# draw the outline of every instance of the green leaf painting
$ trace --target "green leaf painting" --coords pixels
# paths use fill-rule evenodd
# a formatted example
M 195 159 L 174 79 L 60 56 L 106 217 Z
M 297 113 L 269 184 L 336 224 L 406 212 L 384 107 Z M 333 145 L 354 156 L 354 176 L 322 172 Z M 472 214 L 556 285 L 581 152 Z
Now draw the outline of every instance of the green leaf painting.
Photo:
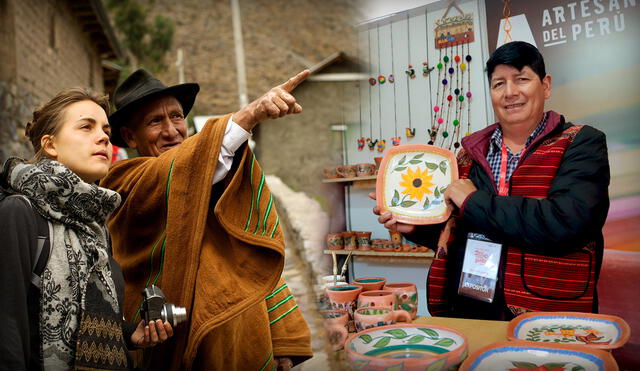
M 371 336 L 367 334 L 365 334 L 358 337 L 366 344 L 370 343 L 373 340 Z
M 434 340 L 439 338 L 439 334 L 434 330 L 429 328 L 419 328 L 417 329 L 425 333 L 429 338 Z
M 446 160 L 444 160 L 440 162 L 439 167 L 440 171 L 444 174 L 442 175 L 446 175 L 447 168 L 447 164 Z
M 395 338 L 398 339 L 403 339 L 409 336 L 404 330 L 400 329 L 394 329 L 390 330 L 384 332 L 391 335 Z
M 442 339 L 435 343 L 434 345 L 442 346 L 444 347 L 448 347 L 454 344 L 456 342 L 452 339 L 448 338 L 442 338 Z
M 437 198 L 439 198 L 440 197 L 440 193 L 437 187 L 435 187 L 434 193 L 434 197 Z
M 428 208 L 430 204 L 429 198 L 427 196 L 423 205 L 423 209 L 426 209 L 424 210 L 428 209 Z
M 398 206 L 399 202 L 399 200 L 400 196 L 398 191 L 396 190 L 394 190 L 394 194 L 391 200 L 391 206 Z
M 410 207 L 416 203 L 418 202 L 416 201 L 405 201 L 401 202 L 400 206 L 405 208 Z
M 426 339 L 426 337 L 421 335 L 415 335 L 408 339 L 407 342 L 409 344 L 413 344 L 421 342 L 425 339 Z
M 410 160 L 409 163 L 414 165 L 417 164 L 421 163 L 423 161 L 419 160 Z
M 389 343 L 391 339 L 391 337 L 383 337 L 372 346 L 376 348 L 381 348 L 387 346 Z
M 585 371 L 584 367 L 583 367 L 579 365 L 578 365 L 574 367 L 570 370 L 573 371 Z
M 536 368 L 537 366 L 536 364 L 528 362 L 524 362 L 512 361 L 511 363 L 517 368 L 526 369 L 530 369 L 532 370 Z
M 432 163 L 425 161 L 425 163 L 428 169 L 433 170 L 434 170 L 438 169 L 438 165 L 434 163 Z
M 404 166 L 399 166 L 395 168 L 394 167 L 394 171 L 403 171 L 407 168 L 406 166 L 402 167 Z
M 403 165 L 406 159 L 406 155 L 402 157 L 402 158 L 398 163 L 398 165 Z

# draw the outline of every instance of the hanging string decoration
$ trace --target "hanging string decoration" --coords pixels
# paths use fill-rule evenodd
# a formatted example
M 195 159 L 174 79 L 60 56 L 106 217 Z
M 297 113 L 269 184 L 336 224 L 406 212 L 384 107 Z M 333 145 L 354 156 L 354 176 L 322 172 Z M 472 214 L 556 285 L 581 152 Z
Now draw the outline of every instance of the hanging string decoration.
M 363 136 L 362 113 L 362 103 L 361 96 L 362 84 L 358 79 L 358 96 L 359 118 L 359 136 L 357 139 L 357 147 L 358 151 L 363 151 L 365 144 L 365 139 Z M 361 65 L 360 41 L 359 34 L 358 35 L 357 58 L 360 67 Z
M 406 71 L 407 77 L 406 83 L 407 87 L 407 104 L 409 123 L 409 127 L 405 128 L 405 132 L 408 139 L 415 136 L 415 129 L 412 125 L 411 111 L 410 100 L 410 85 L 409 87 L 410 79 L 415 79 L 415 71 L 410 63 L 411 59 L 411 40 L 409 20 L 409 15 L 408 13 L 406 18 L 407 26 L 407 39 L 408 43 L 407 47 L 408 55 L 408 62 L 409 70 Z
M 377 148 L 378 152 L 383 152 L 385 148 L 386 142 L 383 138 L 382 131 L 382 108 L 381 91 L 381 87 L 378 91 L 378 100 L 379 122 L 379 132 L 380 136 L 377 144 Z M 380 40 L 379 23 L 377 26 L 377 41 L 378 63 L 378 72 L 381 68 L 380 45 Z M 381 76 L 384 80 L 384 77 L 385 76 L 379 75 L 379 79 Z M 381 80 L 381 85 L 383 82 Z
M 367 145 L 370 151 L 374 151 L 378 140 L 373 140 L 372 116 L 372 93 L 370 87 L 369 92 L 369 109 L 370 137 L 366 139 Z M 372 31 L 368 30 L 368 44 L 369 66 L 369 71 L 372 71 L 371 43 L 371 32 Z M 370 78 L 369 81 L 371 88 L 375 85 L 377 80 L 374 78 Z
M 438 71 L 438 79 L 439 83 L 436 88 L 436 94 L 435 104 L 432 109 L 433 116 L 432 125 L 428 131 L 429 137 L 428 143 L 457 151 L 460 146 L 460 140 L 464 108 L 467 108 L 467 134 L 470 130 L 470 104 L 471 93 L 469 63 L 471 59 L 469 52 L 469 43 L 474 42 L 474 26 L 472 13 L 466 14 L 461 13 L 459 16 L 446 17 L 447 13 L 435 22 L 435 46 L 439 51 L 438 63 L 436 67 Z M 464 52 L 466 44 L 467 48 L 466 57 Z
M 396 86 L 394 83 L 393 90 L 393 100 L 394 122 L 394 134 L 395 136 L 391 138 L 393 146 L 398 146 L 400 143 L 400 137 L 398 136 L 397 119 L 397 115 L 396 92 Z M 393 40 L 393 21 L 390 25 L 390 30 L 391 52 L 391 67 L 393 73 L 395 70 Z M 389 75 L 393 77 L 393 74 Z
M 512 26 L 509 19 L 511 11 L 510 8 L 510 4 L 509 0 L 503 0 L 503 16 L 505 20 L 503 27 L 503 28 L 505 32 L 504 43 L 507 43 L 512 41 L 512 37 L 510 33 Z

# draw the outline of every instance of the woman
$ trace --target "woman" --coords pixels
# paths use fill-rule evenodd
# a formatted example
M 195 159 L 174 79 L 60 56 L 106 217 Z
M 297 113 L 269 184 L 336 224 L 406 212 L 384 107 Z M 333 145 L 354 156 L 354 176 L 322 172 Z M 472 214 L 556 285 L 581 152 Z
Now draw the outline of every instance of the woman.
M 123 323 L 121 310 L 124 282 L 119 266 L 111 258 L 110 242 L 104 222 L 121 201 L 116 192 L 96 186 L 96 181 L 107 174 L 113 149 L 109 141 L 110 127 L 107 118 L 109 107 L 107 98 L 95 96 L 82 89 L 67 89 L 33 113 L 33 122 L 27 125 L 26 133 L 33 145 L 36 154 L 30 162 L 15 158 L 8 159 L 0 176 L 0 298 L 0 314 L 6 325 L 0 327 L 0 366 L 9 369 L 127 369 L 129 365 L 127 348 L 148 347 L 165 340 L 173 334 L 170 324 L 159 320 L 145 325 L 142 321 L 137 326 Z M 50 233 L 50 254 L 39 280 L 39 288 L 32 283 L 38 234 L 37 221 L 42 217 L 48 221 Z

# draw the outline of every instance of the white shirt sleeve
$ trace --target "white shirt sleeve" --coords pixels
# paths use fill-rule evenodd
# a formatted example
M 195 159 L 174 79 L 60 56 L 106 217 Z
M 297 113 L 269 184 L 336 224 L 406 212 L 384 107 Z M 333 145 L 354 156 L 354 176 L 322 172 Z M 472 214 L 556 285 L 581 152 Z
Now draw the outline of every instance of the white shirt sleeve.
M 222 180 L 228 173 L 232 165 L 235 152 L 244 142 L 248 140 L 251 134 L 234 122 L 230 116 L 226 127 L 218 159 L 218 163 L 215 170 L 212 181 L 212 185 Z

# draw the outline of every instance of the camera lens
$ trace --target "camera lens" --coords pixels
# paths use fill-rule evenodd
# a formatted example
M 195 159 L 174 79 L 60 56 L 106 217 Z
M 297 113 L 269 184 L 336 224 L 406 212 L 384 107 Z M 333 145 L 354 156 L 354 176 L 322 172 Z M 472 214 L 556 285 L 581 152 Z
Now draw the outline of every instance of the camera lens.
M 174 327 L 179 324 L 186 321 L 187 317 L 186 308 L 173 305 L 174 304 L 166 303 L 164 306 L 162 314 L 163 320 L 167 321 Z

